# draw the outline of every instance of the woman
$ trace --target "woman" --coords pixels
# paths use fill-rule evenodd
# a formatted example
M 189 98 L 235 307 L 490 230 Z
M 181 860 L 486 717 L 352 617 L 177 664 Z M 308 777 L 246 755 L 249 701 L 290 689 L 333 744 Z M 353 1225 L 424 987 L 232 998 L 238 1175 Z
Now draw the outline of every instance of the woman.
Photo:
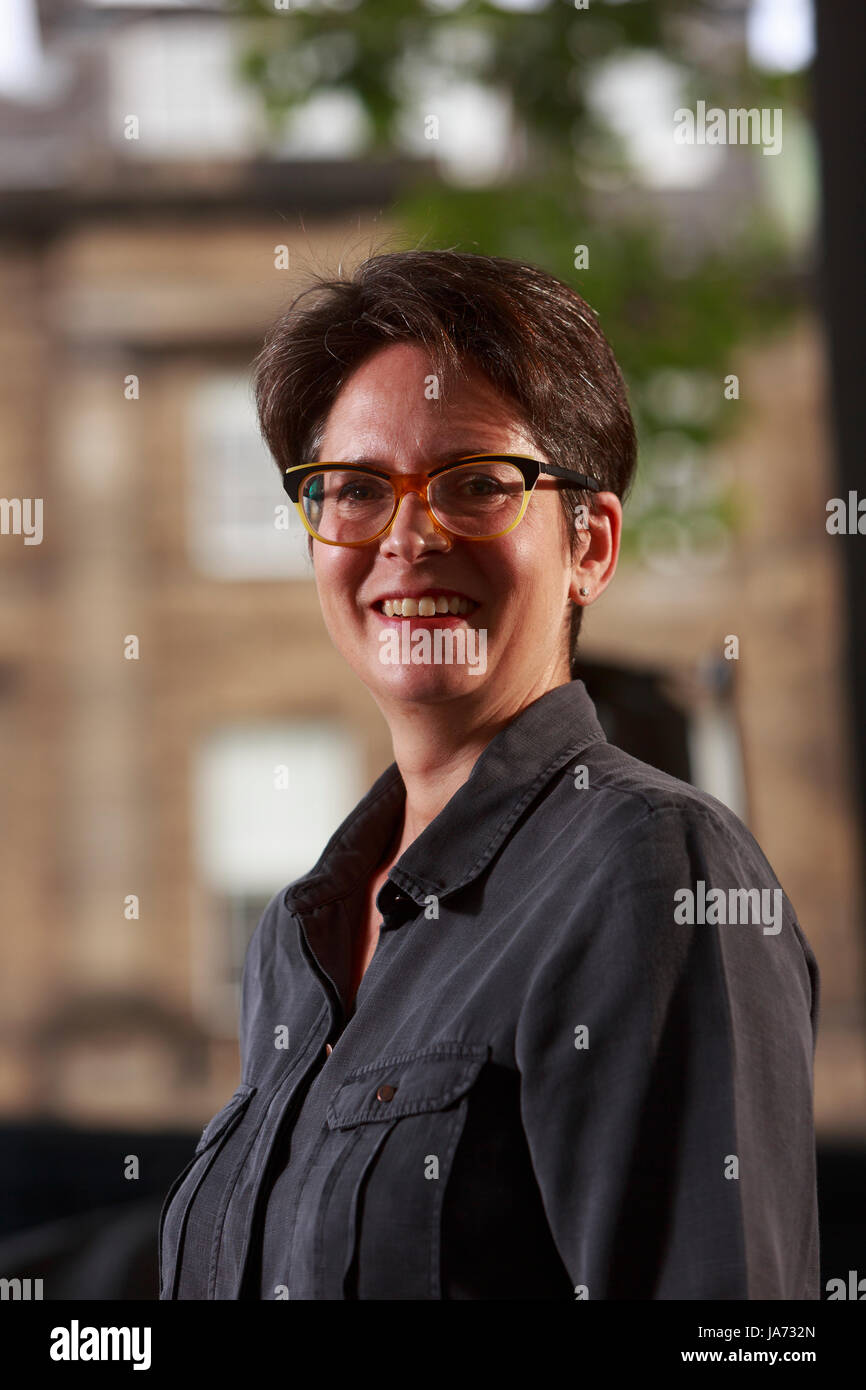
M 573 666 L 582 610 L 601 595 L 616 571 L 624 499 L 635 467 L 635 436 L 621 374 L 591 310 L 574 291 L 539 269 L 502 259 L 434 250 L 373 256 L 348 280 L 318 283 L 274 326 L 256 367 L 261 427 L 307 529 L 321 608 L 333 643 L 370 691 L 391 727 L 395 760 L 332 837 L 312 871 L 272 898 L 247 949 L 241 1007 L 242 1085 L 205 1130 L 194 1157 L 167 1196 L 159 1226 L 162 1299 L 816 1299 L 819 1295 L 812 1085 L 818 982 L 815 959 L 770 866 L 747 829 L 720 802 L 609 745 Z

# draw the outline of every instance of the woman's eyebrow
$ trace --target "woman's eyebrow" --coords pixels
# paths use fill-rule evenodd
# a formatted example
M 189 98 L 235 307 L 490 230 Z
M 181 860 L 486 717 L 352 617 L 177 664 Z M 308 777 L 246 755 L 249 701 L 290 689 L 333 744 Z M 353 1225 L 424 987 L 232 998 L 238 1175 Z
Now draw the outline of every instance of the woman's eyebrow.
M 434 449 L 426 456 L 428 463 L 433 464 L 444 463 L 467 456 L 483 454 L 497 454 L 497 450 L 489 448 L 489 444 L 463 442 L 458 445 Z M 357 457 L 340 461 L 349 466 L 361 467 L 366 466 L 390 471 L 390 466 L 388 462 L 380 458 L 364 456 Z

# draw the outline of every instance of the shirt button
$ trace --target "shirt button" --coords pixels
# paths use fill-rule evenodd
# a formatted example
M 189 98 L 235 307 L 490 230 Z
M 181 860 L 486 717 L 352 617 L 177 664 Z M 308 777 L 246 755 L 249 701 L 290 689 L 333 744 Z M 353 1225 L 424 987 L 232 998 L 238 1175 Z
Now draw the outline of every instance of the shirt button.
M 387 1102 L 391 1100 L 396 1092 L 396 1087 L 389 1084 L 384 1084 L 379 1086 L 376 1094 L 378 1100 Z
M 327 1043 L 326 1042 L 325 1047 L 326 1056 L 330 1055 L 333 1049 L 331 1044 Z

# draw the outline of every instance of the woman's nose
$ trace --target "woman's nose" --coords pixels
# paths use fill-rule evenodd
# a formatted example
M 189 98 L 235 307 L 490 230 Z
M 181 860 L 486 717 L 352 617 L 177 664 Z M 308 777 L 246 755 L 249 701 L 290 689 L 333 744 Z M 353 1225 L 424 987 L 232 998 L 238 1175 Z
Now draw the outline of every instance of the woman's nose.
M 383 552 L 396 554 L 409 558 L 426 549 L 448 550 L 452 541 L 436 524 L 422 497 L 412 491 L 403 496 L 390 529 L 381 542 Z

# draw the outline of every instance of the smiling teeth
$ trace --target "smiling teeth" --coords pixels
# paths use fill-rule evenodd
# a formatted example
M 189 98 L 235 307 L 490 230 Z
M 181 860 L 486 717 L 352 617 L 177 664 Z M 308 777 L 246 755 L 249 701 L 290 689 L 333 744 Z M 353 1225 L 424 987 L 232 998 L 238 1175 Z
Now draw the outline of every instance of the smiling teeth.
M 469 600 L 458 596 L 446 597 L 423 596 L 419 598 L 387 599 L 383 602 L 383 611 L 386 616 L 410 617 L 415 616 L 425 617 L 449 613 L 453 615 L 467 614 L 473 606 Z

